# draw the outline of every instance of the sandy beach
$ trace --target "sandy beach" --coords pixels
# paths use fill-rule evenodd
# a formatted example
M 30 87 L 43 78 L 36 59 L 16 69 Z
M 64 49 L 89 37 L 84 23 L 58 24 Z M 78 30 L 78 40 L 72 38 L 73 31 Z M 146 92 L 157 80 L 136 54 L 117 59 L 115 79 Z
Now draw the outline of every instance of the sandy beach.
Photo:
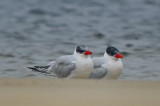
M 0 106 L 160 106 L 160 81 L 134 81 L 112 80 L 76 80 L 78 79 L 71 80 L 57 79 L 59 80 L 47 79 L 13 79 L 1 78 L 0 81 Z

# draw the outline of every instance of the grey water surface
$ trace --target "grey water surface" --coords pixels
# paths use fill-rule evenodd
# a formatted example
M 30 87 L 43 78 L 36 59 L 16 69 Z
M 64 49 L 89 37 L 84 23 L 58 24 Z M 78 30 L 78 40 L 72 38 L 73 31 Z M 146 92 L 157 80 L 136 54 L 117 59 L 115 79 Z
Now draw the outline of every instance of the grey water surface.
M 124 64 L 124 69 L 122 75 L 121 73 L 120 79 L 129 80 L 160 80 L 160 0 L 0 0 L 0 77 L 24 78 L 36 77 L 51 78 L 50 76 L 46 76 L 41 74 L 30 71 L 25 67 L 36 65 L 44 65 L 60 56 L 65 55 L 72 54 L 74 50 L 75 44 L 84 44 L 88 46 L 93 53 L 92 57 L 97 56 L 102 56 L 104 52 L 106 47 L 110 45 L 117 47 L 122 53 L 126 57 L 122 60 Z

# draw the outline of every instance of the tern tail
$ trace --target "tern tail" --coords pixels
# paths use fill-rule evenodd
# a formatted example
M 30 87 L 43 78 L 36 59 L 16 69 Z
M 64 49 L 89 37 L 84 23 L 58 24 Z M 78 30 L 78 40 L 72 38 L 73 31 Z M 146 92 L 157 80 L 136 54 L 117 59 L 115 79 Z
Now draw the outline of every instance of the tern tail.
M 48 71 L 48 68 L 51 66 L 35 66 L 33 67 L 27 67 L 27 68 L 32 70 L 33 71 L 43 73 L 47 75 L 56 77 L 56 75 L 51 72 Z

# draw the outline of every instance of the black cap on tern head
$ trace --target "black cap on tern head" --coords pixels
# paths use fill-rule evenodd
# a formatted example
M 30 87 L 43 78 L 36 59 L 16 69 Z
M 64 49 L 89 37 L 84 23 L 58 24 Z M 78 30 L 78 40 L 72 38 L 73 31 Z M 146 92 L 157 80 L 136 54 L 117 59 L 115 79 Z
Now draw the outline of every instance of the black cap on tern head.
M 116 58 L 123 58 L 123 55 L 120 54 L 118 49 L 114 47 L 110 46 L 111 47 L 107 47 L 106 52 L 108 54 L 111 56 L 114 56 Z
M 76 48 L 76 52 L 82 54 L 87 55 L 91 55 L 93 53 L 87 49 L 89 48 L 84 45 L 78 45 Z
M 119 51 L 117 48 L 110 46 L 111 47 L 107 47 L 106 52 L 108 54 L 111 56 L 115 56 Z
M 87 51 L 86 48 L 86 46 L 84 45 L 78 45 L 76 48 L 76 52 L 80 53 L 81 54 Z

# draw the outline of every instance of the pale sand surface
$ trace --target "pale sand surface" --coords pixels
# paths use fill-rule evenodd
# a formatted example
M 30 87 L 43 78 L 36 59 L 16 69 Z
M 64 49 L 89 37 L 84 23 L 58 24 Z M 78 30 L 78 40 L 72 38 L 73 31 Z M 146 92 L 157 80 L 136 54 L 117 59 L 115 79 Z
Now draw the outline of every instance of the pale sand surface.
M 160 81 L 137 81 L 107 80 L 68 80 L 60 79 L 56 80 L 50 79 L 11 79 L 1 78 L 0 81 L 0 106 L 160 106 Z

